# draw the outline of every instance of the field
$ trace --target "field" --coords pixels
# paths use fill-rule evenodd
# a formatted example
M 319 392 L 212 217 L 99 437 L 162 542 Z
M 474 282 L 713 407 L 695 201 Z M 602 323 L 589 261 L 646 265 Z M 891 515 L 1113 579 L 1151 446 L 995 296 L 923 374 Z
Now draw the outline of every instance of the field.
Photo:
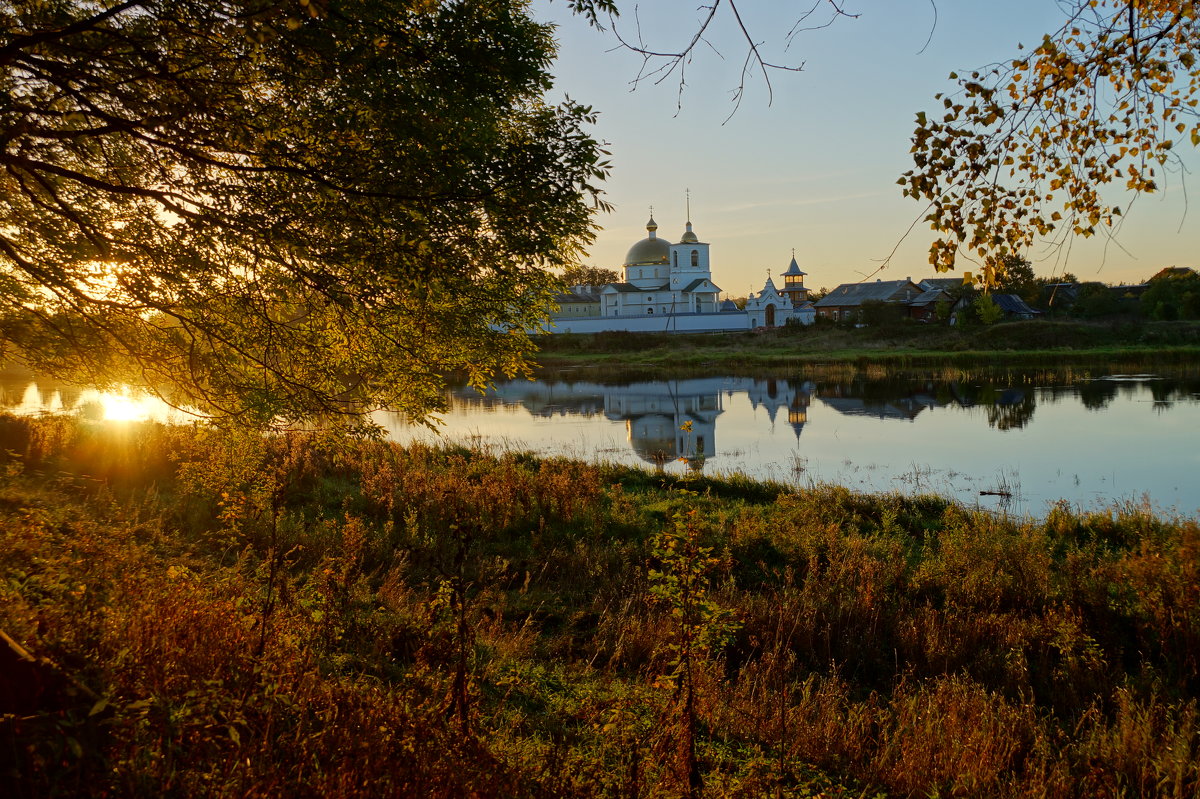
M 1149 364 L 1171 366 L 1200 363 L 1200 324 L 1193 322 L 1149 322 L 1133 319 L 1096 322 L 1073 320 L 1042 320 L 960 328 L 896 321 L 866 328 L 820 323 L 806 327 L 789 327 L 745 333 L 687 334 L 610 332 L 588 335 L 560 334 L 540 336 L 538 363 L 548 369 L 595 369 L 664 376 L 714 369 L 743 373 L 782 368 L 797 370 L 861 363 L 880 368 L 921 368 L 982 367 L 1007 364 L 1016 359 L 1028 366 L 1055 368 L 1078 366 L 1095 367 Z
M 1200 797 L 1200 527 L 1195 519 L 1161 518 L 1134 504 L 1084 514 L 1062 505 L 1038 520 L 997 516 L 931 497 L 861 496 L 830 485 L 802 491 L 736 479 L 677 478 L 624 468 L 461 449 L 410 448 L 312 433 L 259 437 L 201 428 L 142 425 L 108 428 L 76 420 L 0 418 L 0 628 L 12 643 L 0 644 L 0 779 L 8 796 L 783 796 Z

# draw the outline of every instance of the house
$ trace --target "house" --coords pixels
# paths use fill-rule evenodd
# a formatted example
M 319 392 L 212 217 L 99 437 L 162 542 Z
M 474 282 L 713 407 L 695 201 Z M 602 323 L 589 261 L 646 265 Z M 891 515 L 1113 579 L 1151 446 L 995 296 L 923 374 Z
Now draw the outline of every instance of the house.
M 931 322 L 936 320 L 939 306 L 948 309 L 952 307 L 957 298 L 945 289 L 936 287 L 927 289 L 908 303 L 909 309 L 909 317 L 920 322 Z
M 1073 282 L 1048 283 L 1042 286 L 1038 302 L 1039 306 L 1045 308 L 1051 312 L 1070 310 L 1079 300 L 1081 287 L 1079 283 Z
M 559 318 L 581 318 L 599 316 L 601 308 L 601 301 L 596 287 L 592 286 L 579 285 L 570 287 L 569 291 L 556 295 L 554 299 L 558 307 L 555 316 Z
M 1036 318 L 1041 315 L 1041 312 L 1031 307 L 1019 296 L 1011 294 L 990 293 L 990 297 L 1003 313 L 1003 320 L 1028 320 Z M 971 295 L 964 295 L 957 300 L 951 308 L 950 319 L 951 326 L 957 324 L 960 316 L 965 313 L 975 313 L 971 307 L 977 298 Z
M 1198 275 L 1196 271 L 1189 267 L 1164 267 L 1147 281 L 1148 283 L 1157 280 L 1170 278 L 1172 279 L 1185 278 Z
M 817 318 L 839 321 L 855 320 L 860 317 L 863 303 L 874 302 L 906 305 L 924 293 L 923 289 L 909 278 L 901 280 L 885 281 L 878 279 L 873 283 L 862 283 L 842 284 L 832 290 L 814 305 Z
M 1020 296 L 1013 294 L 991 294 L 991 298 L 1000 308 L 1004 314 L 1004 318 L 1009 320 L 1016 319 L 1028 320 L 1036 318 L 1042 313 L 1032 308 Z

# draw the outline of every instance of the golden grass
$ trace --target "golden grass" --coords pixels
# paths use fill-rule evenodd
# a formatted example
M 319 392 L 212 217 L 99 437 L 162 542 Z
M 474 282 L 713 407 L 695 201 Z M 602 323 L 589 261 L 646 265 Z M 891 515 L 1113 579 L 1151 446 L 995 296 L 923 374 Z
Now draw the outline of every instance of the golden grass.
M 1195 519 L 1164 519 L 1134 504 L 1081 515 L 1061 506 L 1042 519 L 1000 519 L 931 497 L 867 496 L 828 486 L 798 492 L 740 481 L 683 481 L 615 467 L 305 435 L 260 438 L 201 429 L 133 426 L 117 437 L 73 420 L 0 419 L 0 627 L 42 662 L 0 659 L 1 674 L 23 692 L 0 691 L 0 776 L 13 796 L 670 796 L 696 791 L 678 766 L 681 736 L 692 733 L 705 796 L 1200 796 L 1200 532 Z M 676 687 L 685 600 L 663 601 L 661 574 L 682 574 L 689 564 L 653 549 L 683 517 L 705 556 L 698 634 L 717 616 L 737 622 L 723 647 L 693 650 L 691 719 L 684 719 Z

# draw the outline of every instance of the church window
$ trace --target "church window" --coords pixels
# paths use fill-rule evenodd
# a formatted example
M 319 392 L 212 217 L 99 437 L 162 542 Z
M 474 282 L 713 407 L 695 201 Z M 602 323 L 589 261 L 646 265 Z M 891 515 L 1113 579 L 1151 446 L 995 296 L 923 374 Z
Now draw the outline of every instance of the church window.
M 695 267 L 699 266 L 699 254 L 697 250 L 693 250 L 691 253 L 691 266 Z
M 654 313 L 654 309 L 651 307 L 652 308 L 647 308 L 647 314 L 653 315 L 652 314 Z
M 678 260 L 679 262 L 678 255 L 678 251 L 673 253 L 673 268 L 677 269 L 679 265 Z

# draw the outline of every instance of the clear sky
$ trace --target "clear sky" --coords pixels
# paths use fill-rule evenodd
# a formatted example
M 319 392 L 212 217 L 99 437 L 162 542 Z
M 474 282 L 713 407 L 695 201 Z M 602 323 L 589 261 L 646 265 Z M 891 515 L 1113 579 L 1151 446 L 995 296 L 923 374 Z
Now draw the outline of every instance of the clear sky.
M 760 73 L 749 76 L 745 96 L 735 114 L 731 100 L 746 48 L 725 5 L 690 65 L 681 95 L 677 72 L 656 86 L 650 79 L 632 88 L 642 57 L 618 47 L 611 31 L 599 32 L 569 14 L 564 0 L 533 0 L 534 16 L 558 24 L 560 48 L 552 100 L 567 95 L 601 113 L 593 134 L 608 143 L 613 167 L 606 193 L 616 210 L 599 218 L 603 228 L 584 263 L 619 269 L 630 246 L 644 236 L 651 205 L 661 234 L 676 242 L 685 228 L 685 189 L 690 189 L 692 222 L 700 239 L 711 244 L 714 281 L 732 297 L 760 289 L 769 270 L 775 277 L 787 267 L 793 249 L 812 289 L 858 280 L 934 276 L 926 258 L 932 234 L 923 223 L 904 236 L 923 206 L 901 195 L 897 180 L 908 168 L 915 112 L 940 108 L 933 95 L 954 88 L 947 75 L 1009 59 L 1061 23 L 1056 4 L 1045 0 L 845 0 L 844 9 L 861 16 L 795 35 L 786 51 L 784 39 L 798 14 L 820 0 L 793 3 L 742 0 L 739 9 L 769 60 L 803 68 L 801 72 L 772 72 L 770 101 Z M 1159 194 L 1117 200 L 1129 215 L 1115 239 L 1075 239 L 1069 251 L 1039 248 L 1027 254 L 1041 276 L 1071 271 L 1081 279 L 1113 283 L 1140 282 L 1165 265 L 1200 266 L 1200 153 L 1181 147 L 1189 173 L 1168 175 Z M 622 3 L 618 30 L 656 50 L 679 49 L 699 26 L 702 0 L 648 0 Z M 885 271 L 873 274 L 898 244 L 898 251 Z M 1198 205 L 1187 211 L 1188 196 Z

